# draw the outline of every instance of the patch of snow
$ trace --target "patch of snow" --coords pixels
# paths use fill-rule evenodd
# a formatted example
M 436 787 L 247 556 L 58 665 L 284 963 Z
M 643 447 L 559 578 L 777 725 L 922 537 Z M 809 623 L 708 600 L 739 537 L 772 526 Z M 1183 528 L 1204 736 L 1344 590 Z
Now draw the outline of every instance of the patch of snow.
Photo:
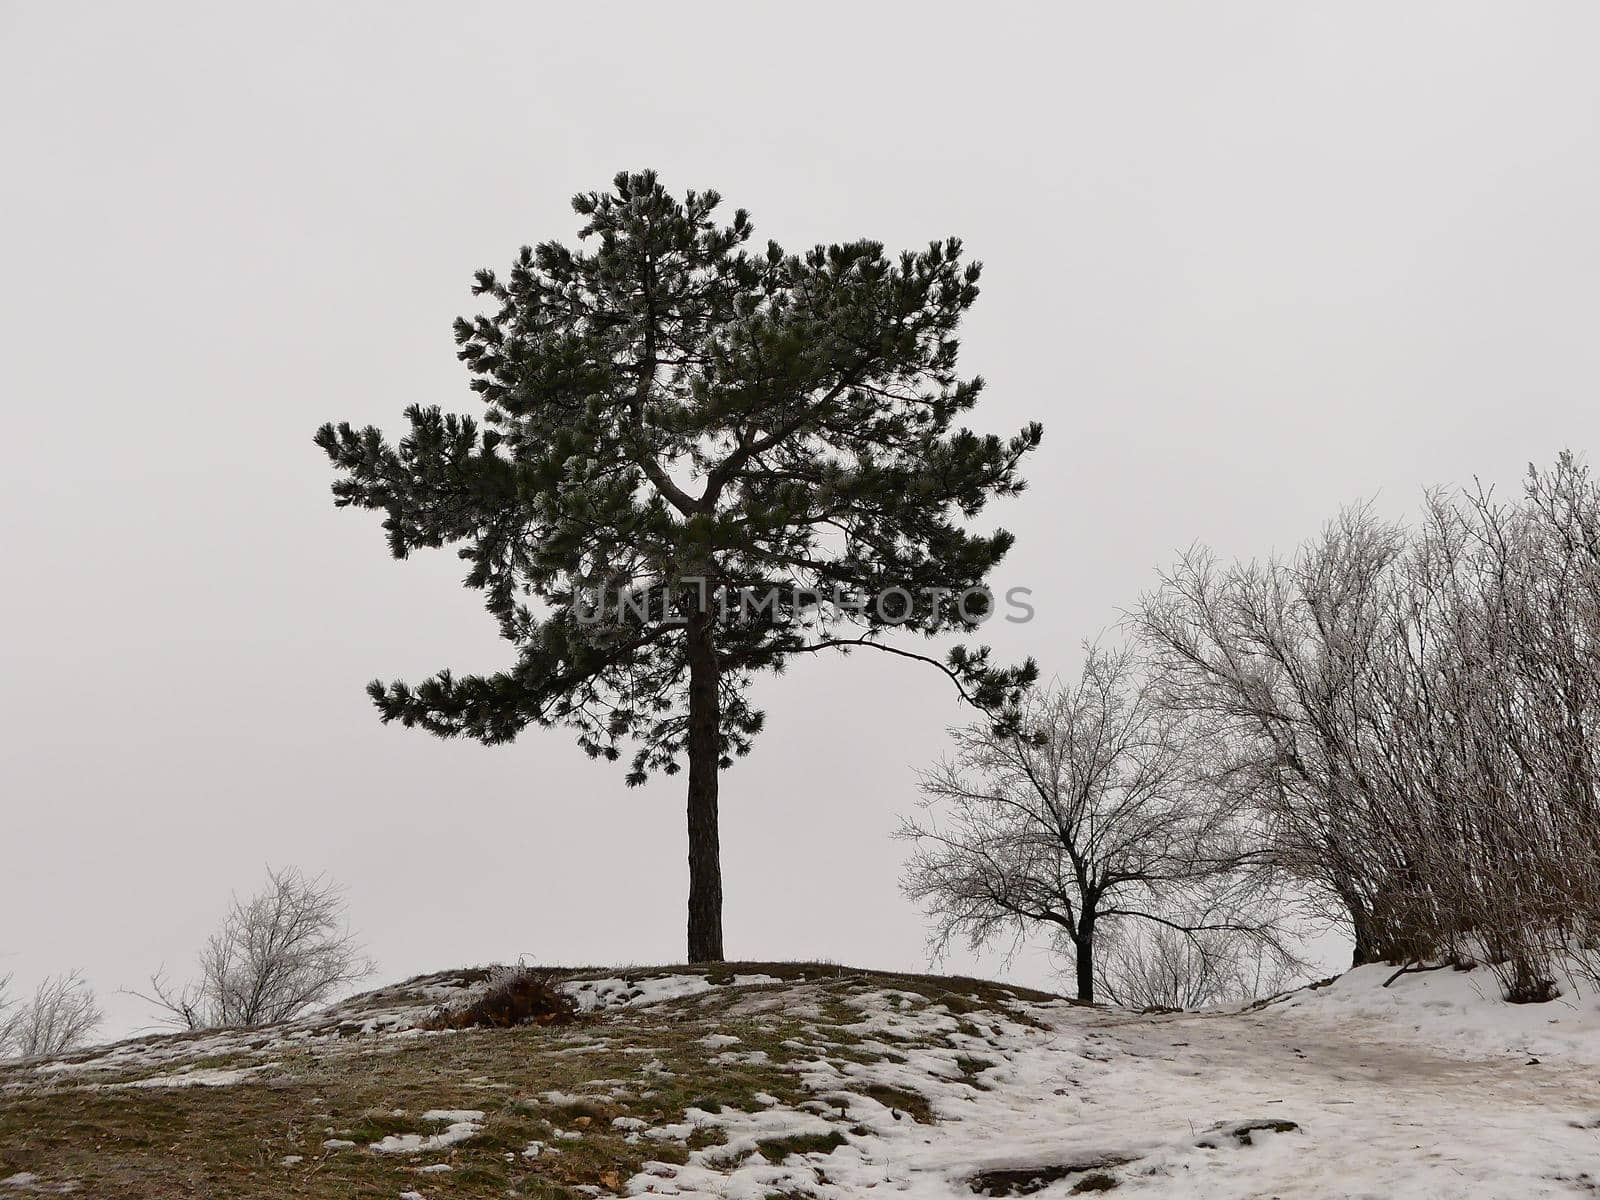
M 422 1119 L 428 1121 L 457 1123 L 464 1122 L 482 1123 L 485 1113 L 481 1110 L 441 1110 L 437 1109 L 425 1111 L 422 1115 Z
M 610 1008 L 645 1006 L 708 992 L 720 986 L 739 988 L 771 985 L 782 982 L 776 978 L 765 974 L 735 975 L 724 985 L 713 984 L 707 977 L 697 974 L 670 974 L 647 977 L 631 981 L 620 977 L 612 978 L 569 981 L 560 986 L 574 1001 L 581 1013 Z
M 246 1068 L 224 1069 L 204 1068 L 186 1069 L 176 1073 L 105 1085 L 108 1089 L 129 1088 L 171 1088 L 231 1086 L 247 1080 L 263 1071 L 279 1065 L 277 1062 Z
M 450 1123 L 443 1132 L 429 1135 L 415 1134 L 391 1134 L 368 1147 L 374 1152 L 390 1154 L 413 1154 L 438 1150 L 469 1139 L 476 1135 L 482 1127 L 483 1112 L 479 1110 L 430 1110 L 422 1115 L 423 1120 Z
M 769 1061 L 769 1055 L 764 1051 L 735 1052 L 731 1051 L 721 1053 L 712 1057 L 711 1062 L 716 1065 L 763 1065 Z

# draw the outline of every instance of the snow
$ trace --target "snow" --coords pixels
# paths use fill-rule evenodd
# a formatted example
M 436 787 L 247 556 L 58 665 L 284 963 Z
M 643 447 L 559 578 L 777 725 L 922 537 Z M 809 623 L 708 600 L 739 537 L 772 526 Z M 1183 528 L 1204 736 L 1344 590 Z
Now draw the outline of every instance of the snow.
M 539 1094 L 539 1098 L 552 1105 L 566 1107 L 581 1103 L 583 1098 L 575 1094 L 557 1090 L 548 1090 Z
M 455 1123 L 473 1122 L 480 1123 L 484 1120 L 484 1112 L 480 1110 L 430 1110 L 422 1113 L 422 1120 Z
M 891 1191 L 905 1200 L 1015 1194 L 1062 1197 L 1096 1173 L 1111 1177 L 1120 1196 L 1236 1200 L 1248 1197 L 1391 1197 L 1483 1200 L 1572 1195 L 1600 1173 L 1600 1088 L 1590 1064 L 1600 1057 L 1600 1026 L 1588 1001 L 1529 1013 L 1497 1000 L 1449 972 L 1409 975 L 1382 989 L 1393 968 L 1358 973 L 1342 986 L 1303 992 L 1255 1011 L 1152 1015 L 1058 1004 L 1025 1006 L 1040 1029 L 1001 1013 L 953 1016 L 939 1007 L 907 1008 L 892 990 L 852 999 L 864 1016 L 850 1031 L 868 1039 L 857 1050 L 890 1050 L 903 1061 L 854 1062 L 820 1053 L 798 1065 L 815 1102 L 752 1112 L 691 1110 L 687 1120 L 645 1131 L 646 1137 L 682 1142 L 698 1126 L 719 1128 L 728 1143 L 689 1152 L 686 1164 L 651 1162 L 626 1185 L 631 1194 L 756 1200 L 777 1192 L 844 1198 Z M 831 1134 L 843 1144 L 773 1163 L 757 1152 L 758 1143 L 776 1137 Z M 878 1084 L 924 1094 L 940 1122 L 927 1125 L 865 1093 Z M 994 1064 L 964 1076 L 957 1057 Z
M 431 1110 L 422 1114 L 422 1120 L 449 1123 L 442 1133 L 427 1135 L 413 1133 L 388 1135 L 369 1147 L 374 1153 L 414 1154 L 438 1150 L 469 1139 L 477 1134 L 481 1128 L 484 1114 L 481 1110 Z
M 1600 1064 L 1600 991 L 1591 983 L 1569 977 L 1563 980 L 1563 996 L 1543 1004 L 1510 1004 L 1499 997 L 1497 981 L 1487 967 L 1466 971 L 1449 968 L 1406 972 L 1386 988 L 1383 984 L 1398 968 L 1377 963 L 1353 969 L 1326 987 L 1296 992 L 1277 1004 L 1316 1020 L 1378 1022 L 1386 1029 L 1404 1029 L 1409 1037 L 1447 1053 L 1475 1056 L 1547 1057 Z
M 279 1064 L 267 1063 L 253 1067 L 229 1069 L 203 1068 L 185 1069 L 176 1073 L 149 1077 L 105 1085 L 89 1085 L 111 1088 L 169 1088 L 233 1086 Z
M 818 982 L 783 983 L 766 975 L 735 976 L 731 984 L 752 990 L 716 1009 L 732 1021 L 759 1021 L 764 1006 L 815 1016 L 842 1000 L 856 1010 L 849 1055 L 820 1032 L 782 1043 L 797 1056 L 784 1064 L 809 1099 L 792 1105 L 760 1092 L 748 1111 L 693 1109 L 655 1126 L 633 1115 L 609 1122 L 642 1148 L 672 1143 L 686 1162 L 651 1161 L 624 1186 L 629 1194 L 753 1200 L 779 1193 L 833 1200 L 892 1193 L 900 1200 L 967 1200 L 976 1195 L 1028 1195 L 1057 1200 L 1098 1174 L 1115 1180 L 1117 1196 L 1209 1200 L 1362 1197 L 1432 1200 L 1568 1197 L 1600 1187 L 1600 993 L 1569 979 L 1558 1000 L 1543 1005 L 1507 1005 L 1487 969 L 1413 971 L 1387 982 L 1396 968 L 1377 966 L 1243 1010 L 1154 1015 L 1052 1002 L 995 1001 L 990 1009 L 957 1014 L 918 995 L 888 987 L 839 993 Z M 221 1087 L 247 1083 L 278 1067 L 283 1048 L 348 1037 L 454 1037 L 414 1030 L 436 997 L 459 997 L 475 986 L 463 972 L 456 983 L 430 983 L 368 996 L 361 1007 L 268 1029 L 130 1042 L 30 1068 L 24 1085 L 71 1089 Z M 667 1004 L 717 987 L 699 973 L 578 980 L 563 985 L 585 1012 Z M 415 1118 L 417 1127 L 363 1147 L 329 1136 L 324 1150 L 414 1156 L 467 1142 L 484 1128 L 484 1111 L 438 1107 Z M 733 1033 L 694 1030 L 712 1066 L 764 1061 Z M 553 1154 L 586 1135 L 561 1129 L 521 1151 L 526 1160 Z M 553 1034 L 552 1053 L 597 1043 L 589 1033 Z M 641 1053 L 639 1075 L 668 1073 L 649 1047 L 622 1047 Z M 36 1192 L 35 1177 L 0 1178 L 0 1194 Z M 719 1131 L 725 1142 L 687 1149 L 696 1131 Z M 802 1148 L 775 1163 L 774 1139 L 792 1139 Z M 242 1065 L 198 1069 L 190 1063 L 231 1055 Z M 551 1104 L 575 1103 L 582 1097 L 547 1090 Z M 441 1163 L 411 1168 L 442 1182 Z
M 631 981 L 620 977 L 570 982 L 563 985 L 563 989 L 573 998 L 580 1012 L 587 1012 L 605 1008 L 645 1006 L 705 993 L 719 986 L 746 987 L 779 984 L 781 980 L 764 974 L 734 975 L 726 986 L 715 984 L 703 974 L 684 973 L 649 976 Z

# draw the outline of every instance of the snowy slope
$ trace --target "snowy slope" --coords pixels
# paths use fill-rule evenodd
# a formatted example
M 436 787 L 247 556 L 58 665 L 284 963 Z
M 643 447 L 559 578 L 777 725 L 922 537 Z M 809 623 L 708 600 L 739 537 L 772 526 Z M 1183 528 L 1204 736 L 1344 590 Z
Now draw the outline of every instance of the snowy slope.
M 118 1195 L 408 1195 L 416 1197 L 627 1194 L 762 1199 L 775 1196 L 946 1198 L 997 1195 L 1071 1196 L 1097 1191 L 1160 1197 L 1571 1197 L 1600 1191 L 1600 1009 L 1591 996 L 1520 1008 L 1499 1002 L 1485 971 L 1406 974 L 1384 989 L 1392 968 L 1367 968 L 1245 1011 L 1153 1015 L 1081 1006 L 997 989 L 826 968 L 778 976 L 753 967 L 712 977 L 687 971 L 592 973 L 567 984 L 586 1015 L 567 1029 L 418 1034 L 415 1019 L 435 1002 L 472 987 L 472 975 L 442 976 L 373 994 L 322 1018 L 276 1029 L 147 1041 L 0 1074 L 0 1196 L 75 1187 L 117 1144 L 114 1130 L 98 1132 L 92 1166 L 6 1114 L 7 1103 L 89 1120 L 79 1096 L 116 1094 L 119 1107 L 165 1095 L 186 1108 L 185 1131 L 235 1116 L 226 1098 L 314 1095 L 317 1112 L 298 1142 L 248 1144 L 236 1157 L 250 1172 L 191 1186 L 150 1148 L 125 1153 L 117 1178 L 161 1177 L 164 1189 Z M 366 1135 L 346 1127 L 371 1121 L 373 1072 L 396 1080 L 376 1125 Z M 341 1111 L 340 1087 L 356 1088 L 368 1115 Z
M 761 1113 L 701 1117 L 744 1137 L 794 1121 L 798 1130 L 854 1129 L 857 1135 L 827 1156 L 775 1166 L 749 1156 L 735 1166 L 721 1147 L 694 1164 L 631 1180 L 632 1192 L 756 1198 L 779 1192 L 841 1197 L 892 1192 L 910 1198 L 1002 1194 L 1069 1195 L 1113 1184 L 1118 1194 L 1223 1200 L 1233 1197 L 1567 1197 L 1600 1190 L 1600 1081 L 1600 1022 L 1593 1002 L 1527 1009 L 1479 996 L 1493 981 L 1453 972 L 1409 975 L 1382 989 L 1393 968 L 1365 968 L 1326 988 L 1300 993 L 1254 1012 L 1148 1015 L 1066 1006 L 1028 1006 L 1045 1030 L 1000 1019 L 973 1039 L 944 1031 L 957 1050 L 999 1058 L 974 1087 L 949 1079 L 948 1053 L 911 1053 L 905 1066 L 812 1064 L 816 1090 L 847 1095 L 867 1079 L 920 1083 L 942 1121 L 932 1127 L 891 1119 L 876 1104 L 853 1102 L 838 1115 Z M 896 1019 L 889 993 L 877 997 L 862 1028 L 929 1031 L 951 1019 L 931 1011 Z
M 1600 988 L 1574 975 L 1563 979 L 1561 997 L 1544 1004 L 1511 1004 L 1499 998 L 1496 980 L 1488 969 L 1460 970 L 1448 967 L 1396 975 L 1396 967 L 1372 964 L 1348 972 L 1325 987 L 1296 991 L 1276 1002 L 1310 1019 L 1375 1023 L 1395 1036 L 1427 1044 L 1445 1053 L 1476 1055 L 1486 1058 L 1543 1056 L 1564 1062 L 1600 1062 Z

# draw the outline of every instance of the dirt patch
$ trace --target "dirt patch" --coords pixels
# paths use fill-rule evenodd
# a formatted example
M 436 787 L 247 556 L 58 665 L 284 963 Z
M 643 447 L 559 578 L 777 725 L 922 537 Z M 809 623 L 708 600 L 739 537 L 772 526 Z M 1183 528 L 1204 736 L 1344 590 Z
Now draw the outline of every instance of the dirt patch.
M 1106 1173 L 1107 1169 L 1124 1165 L 1135 1160 L 1133 1155 L 1109 1153 L 1064 1163 L 984 1171 L 969 1178 L 969 1185 L 975 1193 L 993 1197 L 1029 1195 L 1077 1174 L 1085 1176 L 1072 1190 L 1075 1194 L 1109 1190 L 1118 1185 L 1115 1177 Z
M 1253 1144 L 1252 1134 L 1259 1132 L 1285 1133 L 1298 1131 L 1300 1127 L 1296 1122 L 1282 1119 L 1261 1119 L 1230 1123 L 1219 1127 L 1195 1143 L 1198 1148 L 1217 1149 L 1228 1139 L 1241 1146 L 1249 1146 Z

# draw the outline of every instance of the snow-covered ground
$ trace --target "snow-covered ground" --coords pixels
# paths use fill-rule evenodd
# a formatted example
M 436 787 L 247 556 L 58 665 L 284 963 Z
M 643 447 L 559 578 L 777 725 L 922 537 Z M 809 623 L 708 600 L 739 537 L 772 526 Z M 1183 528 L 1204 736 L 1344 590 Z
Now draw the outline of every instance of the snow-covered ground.
M 568 1055 L 607 1045 L 608 1029 L 648 1029 L 657 1012 L 705 1073 L 738 1068 L 781 1073 L 789 1100 L 756 1091 L 744 1107 L 675 1110 L 669 1119 L 608 1115 L 604 1130 L 643 1156 L 638 1171 L 602 1172 L 594 1192 L 758 1200 L 775 1195 L 833 1198 L 887 1195 L 913 1200 L 994 1195 L 1068 1196 L 1113 1189 L 1118 1195 L 1196 1198 L 1299 1197 L 1502 1198 L 1577 1196 L 1600 1192 L 1600 1005 L 1592 993 L 1527 1007 L 1502 1003 L 1487 970 L 1407 973 L 1383 987 L 1393 968 L 1370 967 L 1246 1010 L 1155 1015 L 991 995 L 981 1003 L 896 987 L 887 977 L 777 979 L 752 972 L 715 985 L 702 975 L 666 972 L 575 980 L 565 985 L 594 1021 L 549 1052 Z M 31 1069 L 41 1086 L 60 1089 L 257 1087 L 305 1046 L 406 1045 L 459 1035 L 417 1032 L 414 1022 L 436 1002 L 465 994 L 467 976 L 417 982 L 367 996 L 357 1008 L 284 1027 L 133 1044 Z M 422 1111 L 414 1130 L 356 1142 L 341 1135 L 281 1157 L 285 1171 L 313 1170 L 305 1155 L 361 1155 L 406 1164 L 411 1195 L 433 1200 L 496 1118 L 493 1110 L 443 1106 Z M 647 1113 L 651 1088 L 674 1074 L 641 1050 L 637 1082 L 593 1079 L 593 1096 L 636 1096 Z M 508 1156 L 522 1166 L 559 1156 L 591 1126 L 583 1117 Z M 805 1035 L 752 1046 L 760 1033 L 798 1021 Z M 0 1196 L 39 1187 L 31 1176 L 0 1181 Z M 567 1106 L 583 1096 L 548 1091 L 529 1100 Z M 197 1064 L 248 1050 L 248 1060 L 220 1069 Z
M 1496 980 L 1487 968 L 1465 971 L 1447 967 L 1395 975 L 1395 967 L 1371 964 L 1348 972 L 1326 987 L 1298 990 L 1274 1002 L 1282 1009 L 1334 1021 L 1375 1022 L 1394 1035 L 1428 1044 L 1446 1053 L 1475 1055 L 1483 1058 L 1545 1056 L 1555 1061 L 1600 1063 L 1600 987 L 1573 975 L 1562 977 L 1563 995 L 1547 1003 L 1518 1005 L 1499 1000 Z
M 952 1050 L 897 1050 L 908 1062 L 860 1065 L 820 1059 L 806 1069 L 823 1103 L 805 1111 L 695 1114 L 696 1121 L 724 1128 L 729 1144 L 694 1153 L 687 1167 L 658 1165 L 629 1181 L 630 1192 L 755 1199 L 780 1192 L 844 1198 L 892 1192 L 905 1198 L 1017 1194 L 1060 1196 L 1114 1187 L 1118 1194 L 1198 1198 L 1293 1197 L 1514 1198 L 1600 1193 L 1600 1009 L 1592 996 L 1536 1006 L 1505 1005 L 1487 971 L 1408 974 L 1383 987 L 1393 968 L 1369 967 L 1253 1011 L 1152 1015 L 1062 1005 L 1026 1007 L 1045 1029 L 1010 1020 L 982 1021 L 978 1036 L 958 1032 L 952 1017 L 935 1009 L 898 1013 L 893 993 L 882 993 L 860 1028 L 899 1036 L 939 1034 Z M 772 1164 L 752 1153 L 758 1137 L 830 1132 L 845 1139 L 836 1149 Z M 860 1094 L 871 1081 L 916 1088 L 929 1096 L 940 1122 L 921 1125 Z M 965 1082 L 953 1064 L 963 1055 L 996 1063 Z

